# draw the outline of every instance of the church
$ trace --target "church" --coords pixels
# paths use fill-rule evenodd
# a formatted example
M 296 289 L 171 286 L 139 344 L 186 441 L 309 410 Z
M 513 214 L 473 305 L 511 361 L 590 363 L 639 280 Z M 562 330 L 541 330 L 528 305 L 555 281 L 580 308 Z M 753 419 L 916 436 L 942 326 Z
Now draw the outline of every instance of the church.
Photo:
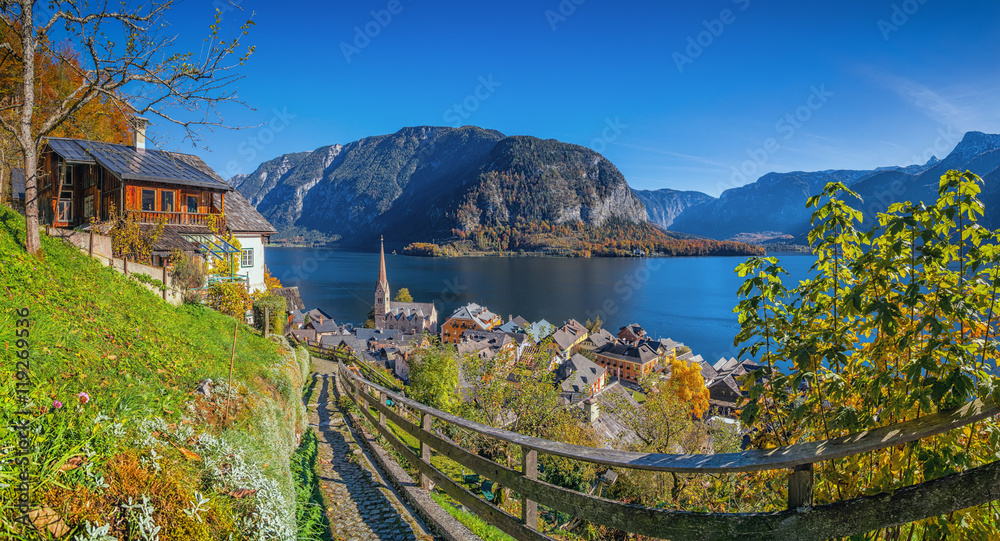
M 438 317 L 435 305 L 431 303 L 403 302 L 390 300 L 390 290 L 387 278 L 384 250 L 384 238 L 380 250 L 380 263 L 378 280 L 375 288 L 374 321 L 376 329 L 385 329 L 398 330 L 402 332 L 428 332 L 436 335 Z

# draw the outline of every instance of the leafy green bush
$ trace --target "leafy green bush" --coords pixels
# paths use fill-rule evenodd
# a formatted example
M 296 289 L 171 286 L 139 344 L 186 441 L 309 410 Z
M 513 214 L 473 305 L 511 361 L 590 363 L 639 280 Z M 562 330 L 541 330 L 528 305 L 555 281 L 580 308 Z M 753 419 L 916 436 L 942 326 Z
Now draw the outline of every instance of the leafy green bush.
M 265 321 L 265 308 L 267 308 L 270 325 L 270 334 L 282 334 L 284 330 L 284 325 L 287 318 L 287 304 L 284 298 L 274 295 L 266 295 L 256 299 L 253 303 L 254 324 L 257 329 L 263 332 Z
M 231 316 L 243 321 L 247 312 L 251 307 L 252 302 L 249 294 L 245 286 L 239 283 L 223 282 L 216 282 L 209 289 L 207 297 L 208 304 L 214 309 L 220 312 Z

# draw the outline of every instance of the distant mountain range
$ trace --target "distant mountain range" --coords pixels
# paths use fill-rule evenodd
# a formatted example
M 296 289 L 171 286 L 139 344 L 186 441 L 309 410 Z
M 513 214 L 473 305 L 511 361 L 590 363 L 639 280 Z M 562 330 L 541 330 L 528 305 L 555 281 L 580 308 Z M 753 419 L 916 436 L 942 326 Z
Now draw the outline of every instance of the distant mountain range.
M 833 170 L 814 172 L 769 173 L 750 184 L 724 191 L 718 199 L 696 191 L 632 190 L 619 170 L 600 154 L 581 146 L 524 136 L 508 137 L 498 131 L 469 126 L 460 128 L 414 127 L 341 145 L 326 146 L 310 152 L 288 154 L 261 164 L 252 174 L 235 176 L 229 180 L 287 238 L 317 233 L 350 246 L 372 244 L 380 234 L 397 243 L 475 240 L 479 244 L 507 249 L 552 246 L 590 247 L 594 243 L 607 243 L 608 224 L 662 247 L 663 240 L 696 237 L 757 243 L 804 241 L 811 213 L 804 203 L 831 181 L 840 181 L 862 196 L 866 224 L 895 201 L 934 201 L 940 176 L 949 169 L 972 170 L 987 181 L 981 198 L 988 204 L 984 226 L 1000 227 L 1000 136 L 970 131 L 944 160 L 933 159 L 921 165 L 883 167 L 873 170 Z M 571 234 L 555 225 L 579 224 Z M 574 242 L 558 242 L 572 236 Z
M 969 170 L 981 176 L 986 181 L 981 197 L 987 208 L 982 224 L 993 229 L 1000 226 L 1000 136 L 969 131 L 950 154 L 942 160 L 933 157 L 924 165 L 882 167 L 875 170 L 834 170 L 811 172 L 768 173 L 752 184 L 724 191 L 718 199 L 712 199 L 687 209 L 675 218 L 670 229 L 720 239 L 750 240 L 755 237 L 764 242 L 783 235 L 803 243 L 810 227 L 811 210 L 804 207 L 808 198 L 819 193 L 828 182 L 840 181 L 859 194 L 864 201 L 851 203 L 864 212 L 864 224 L 873 224 L 878 213 L 886 211 L 891 203 L 902 201 L 936 202 L 939 179 L 948 169 Z
M 599 154 L 582 146 L 524 136 L 508 137 L 496 131 L 477 128 L 412 127 L 392 134 L 365 138 L 349 144 L 323 147 L 311 152 L 288 154 L 262 164 L 253 174 L 235 176 L 229 181 L 290 241 L 318 232 L 347 246 L 373 246 L 381 234 L 393 243 L 435 243 L 452 246 L 453 252 L 540 250 L 579 255 L 615 255 L 638 251 L 685 254 L 745 252 L 753 249 L 690 239 L 664 232 L 648 222 L 646 208 L 614 165 Z M 661 215 L 670 216 L 702 199 L 684 195 L 672 203 L 663 198 Z

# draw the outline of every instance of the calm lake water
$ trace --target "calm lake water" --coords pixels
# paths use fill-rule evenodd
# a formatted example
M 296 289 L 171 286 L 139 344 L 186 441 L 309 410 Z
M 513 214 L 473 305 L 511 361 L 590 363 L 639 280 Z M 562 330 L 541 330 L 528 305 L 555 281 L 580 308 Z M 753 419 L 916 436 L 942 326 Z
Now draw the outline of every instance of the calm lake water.
M 582 322 L 600 315 L 609 331 L 637 321 L 654 337 L 671 338 L 692 347 L 694 352 L 711 361 L 739 354 L 732 341 L 740 326 L 732 310 L 737 304 L 736 292 L 742 281 L 733 270 L 744 259 L 735 257 L 565 259 L 561 258 L 425 258 L 386 254 L 388 280 L 394 296 L 399 287 L 407 287 L 417 302 L 436 302 L 440 323 L 459 306 L 472 302 L 484 305 L 507 320 L 509 315 L 520 315 L 531 321 L 543 318 L 556 325 L 572 317 Z M 363 324 L 374 300 L 374 288 L 378 273 L 378 254 L 346 252 L 322 249 L 267 247 L 266 264 L 285 286 L 298 286 L 307 308 L 320 307 L 340 323 Z M 806 276 L 814 259 L 812 255 L 777 254 L 790 276 L 789 287 Z

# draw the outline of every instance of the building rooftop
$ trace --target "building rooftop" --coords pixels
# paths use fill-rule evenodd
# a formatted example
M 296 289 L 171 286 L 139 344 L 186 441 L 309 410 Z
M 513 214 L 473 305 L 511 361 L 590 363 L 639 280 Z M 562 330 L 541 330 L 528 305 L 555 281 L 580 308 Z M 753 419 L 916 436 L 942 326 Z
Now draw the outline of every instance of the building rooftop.
M 89 140 L 53 137 L 46 140 L 54 152 L 68 162 L 82 164 L 99 164 L 123 180 L 147 181 L 198 187 L 229 192 L 234 190 L 231 186 L 205 171 L 209 167 L 199 158 L 192 155 L 148 149 L 138 150 L 133 146 L 109 143 Z M 199 167 L 191 164 L 201 162 Z

